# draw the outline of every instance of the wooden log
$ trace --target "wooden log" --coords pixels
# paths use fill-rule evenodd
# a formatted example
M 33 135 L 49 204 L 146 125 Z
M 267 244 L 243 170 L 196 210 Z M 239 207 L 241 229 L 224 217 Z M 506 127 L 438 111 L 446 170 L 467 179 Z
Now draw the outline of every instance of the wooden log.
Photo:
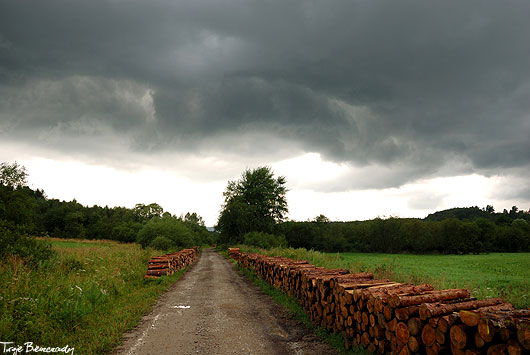
M 418 335 L 423 327 L 423 323 L 420 319 L 416 317 L 411 317 L 413 318 L 409 318 L 407 322 L 407 325 L 410 335 L 414 335 L 412 336 Z
M 520 343 L 524 349 L 529 350 L 530 350 L 530 321 L 523 321 L 518 324 L 517 325 L 517 338 Z
M 506 344 L 496 344 L 490 346 L 487 351 L 487 355 L 496 355 L 507 354 L 507 349 Z
M 433 286 L 426 284 L 422 285 L 418 285 L 404 284 L 397 283 L 395 284 L 388 284 L 383 287 L 375 288 L 367 288 L 366 291 L 370 291 L 369 296 L 369 302 L 372 302 L 376 311 L 379 312 L 386 312 L 387 316 L 390 320 L 393 309 L 388 303 L 391 298 L 396 295 L 401 296 L 415 294 L 433 290 Z
M 393 336 L 390 342 L 391 344 L 390 346 L 392 355 L 393 354 L 399 354 L 400 352 L 405 346 L 407 347 L 409 346 L 401 342 L 398 338 L 394 336 L 394 338 Z
M 450 339 L 453 346 L 458 349 L 465 349 L 466 345 L 470 343 L 468 334 L 469 332 L 469 327 L 465 325 L 453 325 L 450 329 Z
M 475 345 L 477 348 L 483 348 L 485 344 L 485 342 L 482 338 L 478 332 L 477 330 L 474 335 L 474 339 Z
M 438 326 L 437 329 L 444 333 L 447 333 L 452 325 L 456 322 L 455 321 L 459 319 L 459 313 L 455 312 L 452 313 L 441 317 L 440 318 L 438 322 Z
M 374 313 L 370 314 L 369 319 L 370 326 L 373 327 L 376 325 L 376 318 L 374 314 L 372 314 Z
M 329 281 L 329 287 L 333 288 L 335 287 L 337 283 L 344 283 L 353 281 L 357 279 L 373 279 L 373 274 L 369 272 L 362 272 L 358 273 L 350 273 L 342 275 L 336 276 L 331 277 Z
M 385 338 L 385 330 L 381 325 L 377 324 L 374 328 L 374 337 L 377 339 L 381 339 Z
M 452 354 L 457 355 L 465 355 L 465 350 L 457 348 L 451 343 L 450 349 L 451 349 Z
M 422 320 L 425 320 L 429 318 L 451 313 L 456 311 L 463 310 L 475 309 L 488 306 L 492 306 L 498 304 L 503 303 L 503 300 L 499 298 L 494 298 L 490 299 L 480 300 L 464 302 L 448 304 L 438 302 L 434 303 L 423 303 L 420 307 L 419 313 Z
M 410 333 L 407 324 L 406 324 L 403 322 L 399 322 L 396 327 L 396 332 L 395 330 L 396 336 L 402 343 L 407 344 L 410 336 Z
M 481 338 L 487 343 L 491 342 L 493 340 L 496 333 L 495 324 L 494 326 L 493 321 L 488 318 L 481 318 L 478 325 L 478 332 Z
M 153 270 L 168 269 L 172 266 L 166 263 L 167 264 L 151 264 L 148 266 L 148 270 Z
M 498 305 L 488 307 L 484 307 L 474 310 L 460 310 L 459 313 L 460 318 L 464 324 L 468 325 L 473 327 L 478 325 L 480 319 L 484 317 L 486 313 L 494 312 L 499 311 L 512 311 L 515 309 L 511 303 L 503 303 Z
M 370 343 L 370 337 L 368 332 L 364 332 L 361 336 L 361 345 L 366 348 Z
M 147 279 L 157 279 L 161 278 L 159 276 L 151 275 L 145 275 L 144 278 Z
M 415 336 L 410 336 L 408 340 L 408 346 L 411 353 L 414 353 L 419 352 L 420 348 L 420 343 L 421 341 L 419 337 Z
M 153 275 L 156 276 L 168 275 L 170 272 L 170 270 L 168 269 L 158 269 L 156 270 L 147 270 L 147 271 L 146 275 L 153 276 Z
M 389 280 L 369 280 L 374 284 L 370 285 L 367 285 L 363 287 L 359 287 L 353 290 L 353 295 L 355 303 L 360 301 L 358 300 L 363 300 L 363 304 L 366 305 L 370 295 L 372 292 L 389 287 L 394 287 L 392 286 L 400 285 L 400 283 L 396 283 Z
M 377 352 L 380 354 L 385 354 L 387 353 L 389 348 L 390 348 L 389 341 L 385 339 L 379 342 Z
M 422 294 L 418 295 L 407 295 L 403 296 L 395 295 L 389 300 L 389 304 L 394 308 L 414 305 L 418 305 L 424 303 L 430 303 L 448 300 L 460 299 L 469 297 L 469 291 L 466 289 L 449 289 L 451 290 L 433 291 L 428 291 Z
M 430 325 L 426 324 L 423 328 L 422 330 L 421 337 L 423 344 L 427 346 L 432 346 L 435 342 L 435 331 Z
M 385 327 L 388 331 L 395 332 L 397 327 L 397 325 L 398 323 L 396 318 L 393 318 L 393 319 L 385 323 Z
M 398 354 L 401 355 L 410 355 L 410 349 L 408 347 L 408 341 L 401 349 Z
M 398 320 L 406 320 L 410 317 L 415 315 L 419 313 L 420 306 L 418 305 L 414 305 L 416 306 L 403 307 L 394 309 L 394 312 Z
M 436 318 L 432 318 L 428 319 L 428 322 L 431 327 L 436 328 L 437 328 L 438 324 L 438 319 L 439 321 L 440 317 L 434 317 Z
M 393 308 L 389 306 L 384 306 L 383 309 L 382 313 L 384 318 L 387 320 L 390 320 L 392 318 L 393 314 Z
M 435 338 L 437 343 L 441 344 L 445 344 L 446 342 L 446 333 L 441 331 L 440 329 L 436 328 L 435 331 Z
M 362 319 L 362 323 L 367 326 L 369 325 L 369 313 L 367 312 L 362 312 L 361 315 Z
M 425 353 L 428 355 L 436 355 L 440 354 L 438 343 L 437 345 L 436 343 L 431 346 L 426 346 L 425 349 Z
M 521 345 L 518 341 L 511 339 L 510 338 L 507 342 L 507 351 L 509 355 L 520 355 L 524 353 L 524 351 Z
M 376 286 L 380 286 L 385 285 L 392 284 L 394 283 L 387 279 L 383 280 L 375 280 L 361 279 L 361 281 L 357 281 L 341 282 L 337 283 L 337 286 L 342 288 L 345 289 L 351 289 L 364 288 Z

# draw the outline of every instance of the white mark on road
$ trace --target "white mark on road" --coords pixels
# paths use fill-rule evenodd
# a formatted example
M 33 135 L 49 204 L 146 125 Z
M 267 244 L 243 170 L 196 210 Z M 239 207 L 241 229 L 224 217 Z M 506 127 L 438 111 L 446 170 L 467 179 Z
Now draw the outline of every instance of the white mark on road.
M 156 326 L 155 322 L 156 323 L 161 313 L 160 313 L 156 315 L 150 327 L 148 327 L 144 330 L 142 334 L 138 339 L 134 345 L 127 353 L 127 355 L 131 355 L 135 353 L 136 348 L 138 348 L 143 342 L 143 340 L 151 328 L 155 328 Z
M 187 309 L 188 309 L 192 306 L 175 305 L 177 306 L 173 306 L 172 308 Z

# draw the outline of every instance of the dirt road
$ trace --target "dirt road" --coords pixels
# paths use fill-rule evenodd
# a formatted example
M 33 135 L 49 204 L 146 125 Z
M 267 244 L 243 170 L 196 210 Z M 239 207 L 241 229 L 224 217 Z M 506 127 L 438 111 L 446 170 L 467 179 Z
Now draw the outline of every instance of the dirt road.
M 301 324 L 289 317 L 289 312 L 276 304 L 245 278 L 237 273 L 232 265 L 221 256 L 210 249 L 205 249 L 196 264 L 160 298 L 153 311 L 145 317 L 136 329 L 126 334 L 124 344 L 116 350 L 116 354 L 140 355 L 155 354 L 292 354 L 336 354 L 334 350 L 315 336 Z

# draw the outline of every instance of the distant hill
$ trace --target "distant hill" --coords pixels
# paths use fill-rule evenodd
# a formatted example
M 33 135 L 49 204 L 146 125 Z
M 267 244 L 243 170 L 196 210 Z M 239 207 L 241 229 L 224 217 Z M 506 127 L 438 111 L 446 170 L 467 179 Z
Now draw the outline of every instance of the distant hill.
M 476 206 L 473 207 L 463 207 L 453 208 L 441 211 L 436 212 L 428 215 L 424 220 L 429 221 L 440 221 L 451 218 L 455 218 L 461 220 L 475 220 L 480 218 L 495 219 L 497 214 L 488 212 Z

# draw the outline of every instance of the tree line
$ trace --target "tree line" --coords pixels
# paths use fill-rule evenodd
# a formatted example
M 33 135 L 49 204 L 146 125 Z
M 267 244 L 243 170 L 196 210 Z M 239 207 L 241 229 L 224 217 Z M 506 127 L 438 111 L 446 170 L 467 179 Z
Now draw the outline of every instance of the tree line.
M 163 250 L 187 247 L 200 244 L 237 244 L 242 243 L 268 248 L 278 246 L 299 247 L 331 252 L 435 253 L 476 253 L 497 251 L 507 252 L 530 251 L 530 211 L 521 211 L 514 205 L 511 210 L 496 214 L 492 206 L 449 209 L 431 214 L 424 219 L 400 218 L 377 218 L 365 221 L 341 222 L 332 222 L 323 215 L 304 222 L 287 220 L 286 178 L 276 177 L 269 167 L 244 170 L 240 179 L 228 182 L 224 195 L 224 200 L 214 233 L 208 231 L 202 218 L 194 212 L 179 216 L 171 215 L 156 203 L 138 204 L 133 208 L 118 207 L 84 206 L 75 200 L 67 202 L 48 198 L 43 190 L 27 187 L 27 170 L 16 163 L 0 163 L 0 256 L 9 253 L 24 255 L 47 255 L 47 249 L 29 236 L 49 236 L 63 238 L 109 239 L 124 242 L 133 242 Z
M 252 170 L 247 169 L 239 180 L 229 181 L 224 194 L 225 198 L 216 228 L 219 233 L 220 243 L 231 244 L 243 243 L 263 247 L 286 246 L 332 252 L 347 252 L 418 253 L 448 253 L 517 252 L 530 251 L 530 211 L 521 211 L 514 205 L 510 211 L 505 210 L 501 213 L 495 213 L 494 208 L 489 205 L 482 209 L 477 207 L 457 208 L 436 212 L 423 219 L 401 218 L 377 218 L 365 221 L 343 222 L 331 222 L 323 215 L 317 216 L 314 220 L 302 222 L 286 220 L 288 210 L 284 177 L 275 177 L 271 169 L 266 166 Z
M 138 204 L 133 208 L 118 207 L 84 206 L 76 201 L 63 201 L 48 198 L 43 190 L 27 187 L 27 173 L 24 167 L 15 162 L 14 164 L 4 163 L 0 164 L 0 254 L 4 254 L 17 243 L 34 243 L 26 236 L 48 236 L 62 238 L 108 239 L 124 242 L 137 242 L 145 247 L 149 246 L 164 250 L 213 243 L 213 235 L 206 229 L 203 219 L 195 213 L 188 213 L 182 216 L 173 216 L 156 203 L 146 204 Z M 23 248 L 19 244 L 17 254 L 24 254 Z
M 523 252 L 530 251 L 530 226 L 527 215 L 522 218 L 517 218 L 508 222 L 503 219 L 503 223 L 496 223 L 490 219 L 484 218 L 473 220 L 463 220 L 452 218 L 437 221 L 403 218 L 391 218 L 385 219 L 377 218 L 372 220 L 351 222 L 333 222 L 316 220 L 304 222 L 286 222 L 277 224 L 275 234 L 284 236 L 289 246 L 332 252 L 343 252 L 348 251 L 359 252 L 404 253 L 423 253 L 458 254 L 492 252 Z

